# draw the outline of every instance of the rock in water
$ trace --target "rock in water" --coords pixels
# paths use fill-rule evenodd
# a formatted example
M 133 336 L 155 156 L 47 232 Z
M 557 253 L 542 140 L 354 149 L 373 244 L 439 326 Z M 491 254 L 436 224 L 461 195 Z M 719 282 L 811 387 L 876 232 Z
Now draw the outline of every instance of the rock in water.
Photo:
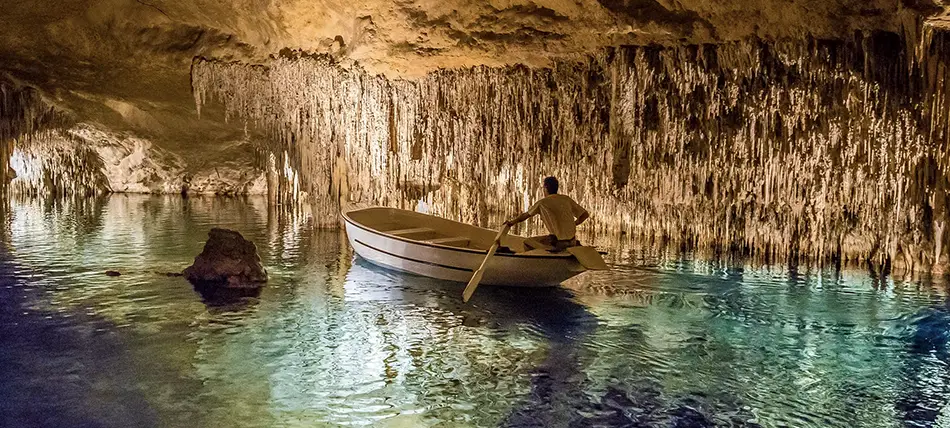
M 183 273 L 187 280 L 197 287 L 218 287 L 240 289 L 257 289 L 263 286 L 267 279 L 267 274 L 262 264 L 254 243 L 245 239 L 239 232 L 227 229 L 213 228 L 209 233 L 209 237 L 201 254 L 196 257 L 193 265 L 185 269 Z

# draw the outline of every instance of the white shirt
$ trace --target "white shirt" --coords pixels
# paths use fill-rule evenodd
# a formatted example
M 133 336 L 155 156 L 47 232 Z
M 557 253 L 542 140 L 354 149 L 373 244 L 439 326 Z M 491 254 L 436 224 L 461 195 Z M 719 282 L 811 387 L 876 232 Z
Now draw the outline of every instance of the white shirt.
M 576 229 L 575 220 L 587 211 L 577 204 L 573 199 L 568 196 L 560 194 L 554 194 L 544 197 L 538 201 L 528 209 L 527 213 L 532 216 L 540 214 L 542 220 L 545 225 L 551 234 L 556 235 L 558 240 L 565 240 L 575 238 Z

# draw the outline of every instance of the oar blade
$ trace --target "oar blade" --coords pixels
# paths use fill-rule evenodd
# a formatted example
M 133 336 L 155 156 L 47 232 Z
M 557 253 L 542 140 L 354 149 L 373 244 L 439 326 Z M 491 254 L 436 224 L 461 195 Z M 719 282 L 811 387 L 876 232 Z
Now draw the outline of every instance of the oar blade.
M 471 297 L 479 284 L 486 269 L 483 268 L 476 271 L 464 290 L 463 293 L 463 302 L 468 302 Z
M 573 255 L 584 267 L 590 270 L 608 270 L 609 268 L 601 255 L 595 248 L 586 246 L 578 246 L 567 248 L 567 251 Z

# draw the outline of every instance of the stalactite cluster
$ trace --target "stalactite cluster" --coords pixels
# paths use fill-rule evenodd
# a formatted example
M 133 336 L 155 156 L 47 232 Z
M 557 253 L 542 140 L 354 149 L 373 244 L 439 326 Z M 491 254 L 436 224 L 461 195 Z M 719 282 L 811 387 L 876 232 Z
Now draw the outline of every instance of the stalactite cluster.
M 437 71 L 415 81 L 393 80 L 337 65 L 325 57 L 279 57 L 262 67 L 197 59 L 192 69 L 194 95 L 199 108 L 211 99 L 222 101 L 230 117 L 240 117 L 271 132 L 300 177 L 302 187 L 329 224 L 335 222 L 341 205 L 355 200 L 412 209 L 421 201 L 435 214 L 488 226 L 520 211 L 539 195 L 539 178 L 550 174 L 560 177 L 563 189 L 591 211 L 594 230 L 616 236 L 619 232 L 689 247 L 749 253 L 770 259 L 805 258 L 899 262 L 909 268 L 929 268 L 942 257 L 947 216 L 948 126 L 948 50 L 942 34 L 926 30 L 918 41 L 890 33 L 858 34 L 853 41 L 741 42 L 700 46 L 615 48 L 577 61 L 564 61 L 546 69 L 482 67 Z
M 0 80 L 0 140 L 5 141 L 13 139 L 23 135 L 28 135 L 50 127 L 53 125 L 65 123 L 65 116 L 60 113 L 51 105 L 45 101 L 35 89 L 18 85 Z
M 7 183 L 13 178 L 10 170 L 6 165 L 7 161 L 13 153 L 16 139 L 28 139 L 35 134 L 43 130 L 62 126 L 68 123 L 68 118 L 44 100 L 40 94 L 33 88 L 19 85 L 0 78 L 0 160 L 4 161 L 4 166 L 0 168 L 0 188 L 5 188 Z
M 109 182 L 104 172 L 103 162 L 96 150 L 80 138 L 58 130 L 50 130 L 34 134 L 31 138 L 19 140 L 9 158 L 9 163 L 16 176 L 10 183 L 10 192 L 14 194 L 34 196 L 69 196 L 84 197 L 108 193 L 110 189 Z

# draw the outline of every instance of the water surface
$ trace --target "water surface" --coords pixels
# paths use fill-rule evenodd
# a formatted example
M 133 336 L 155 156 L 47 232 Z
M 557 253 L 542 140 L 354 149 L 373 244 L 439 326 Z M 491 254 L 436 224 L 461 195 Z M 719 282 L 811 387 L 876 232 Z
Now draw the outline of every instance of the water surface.
M 461 285 L 385 271 L 353 256 L 341 231 L 313 230 L 306 216 L 269 213 L 262 199 L 115 196 L 77 201 L 22 200 L 9 202 L 2 231 L 0 257 L 0 424 L 4 426 L 75 427 L 303 427 L 324 426 L 441 427 L 678 426 L 861 427 L 950 426 L 950 308 L 944 282 L 877 279 L 863 272 L 744 266 L 661 257 L 651 253 L 617 246 L 609 257 L 614 271 L 583 274 L 557 290 L 479 289 L 470 305 L 460 303 Z M 204 301 L 183 278 L 166 274 L 181 271 L 199 253 L 210 227 L 234 228 L 256 243 L 272 279 L 259 297 L 228 302 Z M 105 270 L 118 270 L 122 276 L 107 277 Z

